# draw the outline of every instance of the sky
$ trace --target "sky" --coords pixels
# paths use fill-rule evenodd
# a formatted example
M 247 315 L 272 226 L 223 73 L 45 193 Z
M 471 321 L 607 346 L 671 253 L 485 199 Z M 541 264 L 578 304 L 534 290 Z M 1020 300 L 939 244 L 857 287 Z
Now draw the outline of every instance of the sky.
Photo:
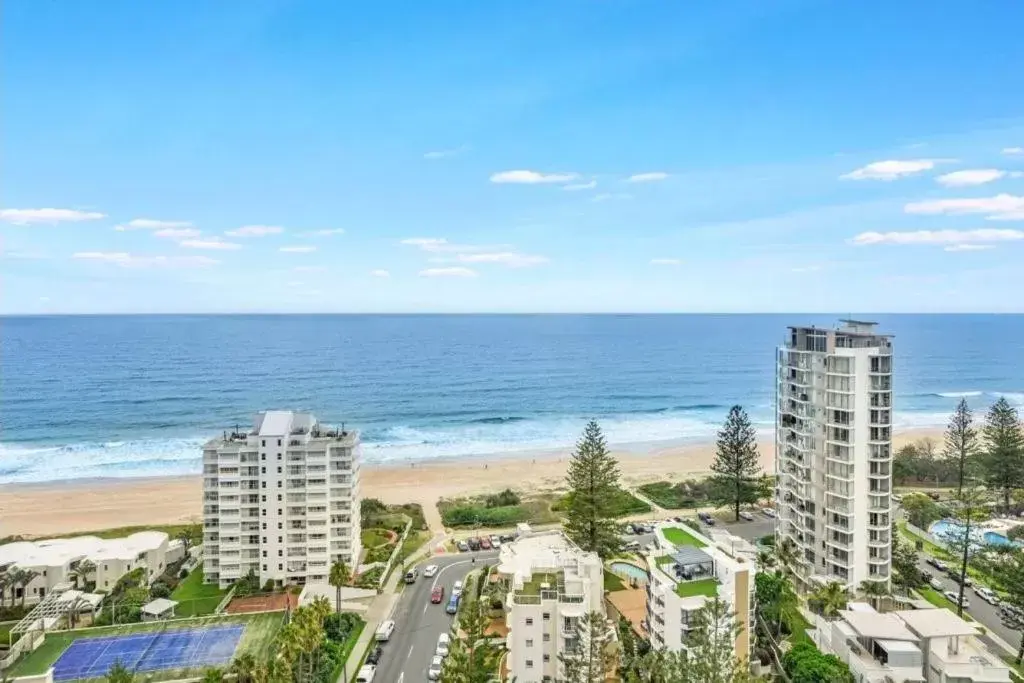
M 80 0 L 58 3 L 6 0 L 0 32 L 0 150 L 0 310 L 2 314 L 216 312 L 1024 312 L 1024 40 L 1024 5 L 1014 0 L 959 0 L 874 3 L 783 0 L 676 1 L 574 0 L 371 2 L 232 0 Z

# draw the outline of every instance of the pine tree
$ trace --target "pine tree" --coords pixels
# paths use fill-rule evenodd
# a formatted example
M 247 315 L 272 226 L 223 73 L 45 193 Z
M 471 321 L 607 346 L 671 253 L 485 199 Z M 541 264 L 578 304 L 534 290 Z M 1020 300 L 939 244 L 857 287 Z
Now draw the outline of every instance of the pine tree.
M 443 666 L 441 679 L 447 683 L 486 683 L 491 680 L 497 669 L 502 651 L 486 637 L 486 630 L 490 622 L 485 605 L 476 600 L 470 600 L 461 606 L 459 611 L 458 626 L 452 636 L 449 655 Z
M 591 612 L 576 621 L 574 644 L 568 645 L 559 658 L 564 675 L 558 679 L 564 683 L 604 683 L 609 675 L 615 671 L 617 657 L 613 648 L 614 637 L 614 628 L 610 621 L 599 612 Z
M 1014 546 L 1006 546 L 999 554 L 999 562 L 995 563 L 996 569 L 994 576 L 998 585 L 1005 593 L 1003 600 L 1018 609 L 1024 611 L 1024 553 Z M 1018 642 L 1015 661 L 1019 666 L 1024 660 L 1024 633 L 1022 633 Z
M 686 681 L 696 683 L 752 683 L 757 679 L 750 673 L 749 662 L 744 658 L 737 658 L 735 653 L 736 641 L 742 630 L 725 602 L 716 596 L 706 602 L 696 614 L 693 630 L 686 644 Z
M 735 520 L 739 520 L 741 505 L 756 502 L 760 495 L 763 473 L 760 465 L 755 432 L 746 413 L 741 406 L 736 405 L 731 408 L 722 429 L 718 433 L 716 458 L 711 468 L 714 474 L 710 479 L 711 499 L 717 504 L 734 506 Z
M 957 496 L 960 496 L 964 486 L 970 479 L 978 450 L 977 431 L 973 424 L 973 417 L 965 398 L 961 399 L 952 415 L 945 434 L 945 443 L 944 456 L 946 460 L 951 461 L 957 472 Z
M 1005 509 L 1009 509 L 1014 490 L 1024 488 L 1024 432 L 1017 411 L 1001 396 L 988 412 L 983 430 L 985 448 L 981 457 L 980 468 L 985 481 L 989 488 L 999 492 Z
M 957 615 L 963 617 L 962 603 L 964 598 L 965 584 L 970 559 L 981 549 L 977 540 L 979 524 L 988 518 L 988 499 L 984 490 L 976 488 L 964 488 L 953 504 L 953 518 L 955 522 L 942 535 L 954 556 L 959 559 L 959 581 Z
M 619 467 L 617 461 L 611 456 L 599 426 L 594 420 L 587 424 L 582 438 L 578 441 L 568 467 L 567 482 L 569 490 L 564 527 L 565 534 L 583 550 L 595 552 L 604 559 L 611 557 L 619 550 L 621 543 L 613 507 L 614 501 L 619 491 Z

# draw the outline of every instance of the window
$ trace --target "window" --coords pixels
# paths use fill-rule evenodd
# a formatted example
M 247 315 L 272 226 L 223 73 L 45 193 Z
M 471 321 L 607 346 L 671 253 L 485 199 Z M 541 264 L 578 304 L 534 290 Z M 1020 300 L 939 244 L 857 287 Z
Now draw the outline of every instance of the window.
M 283 542 L 283 538 L 284 537 L 280 536 L 278 538 L 278 543 L 282 543 Z
M 261 514 L 264 516 L 268 515 L 267 514 L 267 510 L 268 509 L 265 508 L 261 509 Z
M 265 461 L 266 457 L 266 453 L 261 453 L 261 460 L 264 461 Z
M 263 543 L 267 543 L 267 537 L 263 536 L 265 537 L 262 537 L 262 541 Z
M 105 564 L 104 567 L 104 571 L 108 571 L 108 565 Z
M 545 612 L 544 614 L 543 612 L 543 620 L 545 621 L 549 621 L 551 616 L 550 613 Z
M 283 557 L 283 550 L 279 549 L 278 551 L 278 555 L 279 557 Z
M 543 661 L 546 663 L 550 662 L 550 655 L 546 654 L 544 654 L 543 657 Z
M 261 501 L 264 502 L 268 501 L 267 500 L 267 496 L 266 495 L 262 495 L 261 497 Z
M 278 502 L 281 502 L 282 500 L 282 495 L 280 494 L 278 494 L 277 497 Z
M 262 551 L 262 556 L 263 558 L 267 558 L 268 554 L 269 553 L 265 550 Z M 266 566 L 264 564 L 264 570 Z
M 278 529 L 283 529 L 283 524 L 282 522 L 278 522 Z
M 280 447 L 282 444 L 282 440 L 280 439 L 278 439 L 277 442 L 278 447 Z
M 266 488 L 267 483 L 268 482 L 265 481 L 261 482 L 261 488 Z
M 278 461 L 282 460 L 282 455 L 281 453 L 277 453 L 277 459 Z
M 282 473 L 282 468 L 283 467 L 279 466 L 277 468 L 277 473 L 280 474 Z
M 266 530 L 267 526 L 266 522 L 263 522 L 262 525 L 262 529 L 265 530 Z
M 261 441 L 262 448 L 266 446 L 266 441 L 265 439 Z
M 532 668 L 533 666 L 533 660 L 526 660 L 525 663 L 526 668 Z
M 543 642 L 550 642 L 550 634 L 546 633 L 544 633 L 543 636 Z
M 277 483 L 277 487 L 280 488 L 282 488 L 283 481 L 278 481 Z
M 526 618 L 525 621 L 525 625 L 528 626 L 532 626 L 533 624 L 533 618 Z
M 262 567 L 263 571 L 267 571 L 268 564 L 263 564 Z
M 261 474 L 266 474 L 266 467 L 264 466 L 262 467 L 261 468 Z
M 279 564 L 279 566 L 278 564 L 279 570 L 283 570 L 283 564 Z
M 279 509 L 278 508 L 277 513 L 279 516 L 282 515 L 282 509 Z
M 525 646 L 528 647 L 533 647 L 533 642 L 535 642 L 531 639 L 527 639 L 525 642 Z

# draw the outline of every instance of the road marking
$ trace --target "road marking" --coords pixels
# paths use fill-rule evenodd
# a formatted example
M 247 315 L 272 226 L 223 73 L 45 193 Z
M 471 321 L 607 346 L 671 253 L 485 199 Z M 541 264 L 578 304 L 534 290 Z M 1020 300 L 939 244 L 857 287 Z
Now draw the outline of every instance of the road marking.
M 457 561 L 440 568 L 438 572 L 435 576 L 434 581 L 431 587 L 432 591 L 437 585 L 438 581 L 441 577 L 441 574 L 447 569 L 456 566 L 464 564 L 469 564 L 474 563 L 474 559 L 463 560 Z M 488 555 L 487 559 L 491 559 Z
M 425 604 L 424 607 L 422 614 L 425 615 L 429 607 L 429 603 L 427 604 Z
M 409 660 L 414 649 L 414 645 L 411 645 L 408 653 L 406 659 L 406 663 Z

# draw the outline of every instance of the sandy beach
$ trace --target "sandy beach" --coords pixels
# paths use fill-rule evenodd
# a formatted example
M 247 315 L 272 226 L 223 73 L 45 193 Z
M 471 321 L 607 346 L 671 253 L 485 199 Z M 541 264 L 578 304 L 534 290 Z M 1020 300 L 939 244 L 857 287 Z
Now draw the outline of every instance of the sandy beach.
M 201 476 L 188 476 L 129 479 L 107 479 L 0 485 L 0 535 L 46 536 L 118 527 L 169 524 L 201 519 Z M 528 492 L 561 489 L 571 448 L 557 451 L 497 455 L 385 465 L 364 464 L 362 471 L 362 496 L 375 497 L 389 503 L 417 502 L 431 507 L 441 498 L 488 492 L 509 487 Z M 624 485 L 634 485 L 659 479 L 678 480 L 707 474 L 714 457 L 714 443 L 688 444 L 657 442 L 613 449 L 620 462 Z M 895 435 L 894 447 L 925 437 L 941 440 L 942 430 L 906 430 Z M 771 440 L 758 444 L 765 472 L 773 471 L 773 448 Z

